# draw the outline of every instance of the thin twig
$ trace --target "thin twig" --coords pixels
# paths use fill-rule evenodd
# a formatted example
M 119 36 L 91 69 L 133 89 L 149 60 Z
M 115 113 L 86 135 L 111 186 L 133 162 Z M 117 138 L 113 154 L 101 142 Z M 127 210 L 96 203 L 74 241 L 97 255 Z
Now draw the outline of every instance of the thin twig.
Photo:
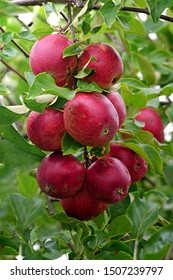
M 23 75 L 17 70 L 3 60 L 1 59 L 0 61 L 10 70 L 16 74 L 27 83 L 27 81 Z
M 85 3 L 84 1 L 72 0 L 14 0 L 10 3 L 22 6 L 32 6 L 46 4 L 47 2 L 60 3 L 70 3 L 75 5 L 80 8 L 84 8 L 82 7 L 86 4 Z M 151 14 L 147 8 L 133 7 L 125 6 L 119 9 L 122 11 L 132 12 L 139 13 L 143 13 L 149 15 Z M 160 15 L 160 19 L 162 19 L 169 22 L 173 22 L 173 18 L 165 15 Z M 92 8 L 93 9 L 97 9 L 98 11 L 101 7 L 100 5 L 94 4 Z
M 23 54 L 24 54 L 26 58 L 29 58 L 29 54 L 17 43 L 16 42 L 13 38 L 11 41 Z M 5 31 L 2 26 L 0 26 L 0 30 L 4 33 L 5 33 Z
M 74 27 L 71 23 L 72 23 L 72 16 L 71 5 L 72 4 L 68 3 L 68 17 L 70 25 L 70 29 L 73 42 L 76 42 L 76 39 Z

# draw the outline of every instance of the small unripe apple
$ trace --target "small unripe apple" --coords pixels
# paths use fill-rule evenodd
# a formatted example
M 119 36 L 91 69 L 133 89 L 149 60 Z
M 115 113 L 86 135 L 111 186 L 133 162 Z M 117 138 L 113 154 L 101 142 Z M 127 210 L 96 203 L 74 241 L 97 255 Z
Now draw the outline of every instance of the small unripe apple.
M 44 72 L 48 73 L 52 75 L 57 85 L 64 86 L 68 81 L 68 76 L 73 73 L 76 68 L 77 62 L 77 58 L 74 56 L 70 56 L 63 58 L 63 53 L 65 48 L 73 44 L 73 42 L 65 36 L 60 34 L 51 34 L 44 36 L 35 42 L 31 50 L 30 55 L 30 65 L 32 70 L 35 75 Z
M 119 128 L 121 127 L 125 120 L 126 116 L 126 107 L 123 99 L 121 95 L 116 91 L 112 92 L 110 92 L 107 96 L 107 97 L 112 103 L 117 111 L 119 119 Z
M 59 150 L 58 152 L 54 152 L 46 156 L 41 162 L 36 175 L 37 181 L 39 186 L 41 190 L 49 196 L 55 198 L 60 198 L 58 199 L 67 198 L 72 196 L 78 191 L 79 191 L 83 184 L 85 179 L 85 169 L 82 163 L 77 160 L 73 155 L 67 155 L 63 156 L 63 155 Z
M 136 116 L 136 120 L 139 121 L 144 122 L 145 124 L 143 128 L 142 126 L 142 129 L 147 131 L 151 132 L 156 139 L 161 143 L 165 142 L 164 141 L 164 126 L 162 120 L 160 116 L 155 110 L 151 108 L 147 107 L 141 109 L 139 114 Z
M 63 114 L 64 113 L 59 110 L 54 110 L 50 108 L 46 108 L 43 113 L 40 113 L 33 111 L 29 114 L 27 121 L 27 132 L 28 136 L 32 143 L 33 143 L 42 150 L 49 151 L 61 150 L 61 142 L 66 130 L 65 129 Z
M 131 178 L 128 170 L 124 164 L 118 159 L 111 157 L 106 157 L 97 160 L 92 164 L 90 166 L 87 170 L 86 175 L 86 180 L 90 195 L 94 198 L 105 203 L 112 203 L 119 202 L 127 196 L 128 192 L 131 182 Z
M 111 142 L 110 145 L 110 150 L 108 154 L 108 156 L 117 158 L 123 162 L 127 168 L 130 174 L 131 178 L 131 184 L 132 184 L 140 180 L 146 173 L 148 169 L 148 165 L 146 161 L 139 155 L 135 152 L 128 148 L 123 146 L 119 143 L 115 142 Z
M 93 73 L 91 72 L 88 76 L 83 78 L 83 81 L 88 82 L 88 83 L 93 82 L 97 83 L 100 87 L 107 89 L 113 84 L 114 84 L 119 80 L 122 75 L 123 71 L 123 65 L 122 60 L 118 52 L 111 46 L 107 44 L 103 43 L 96 43 L 86 47 L 86 48 L 79 57 L 78 62 L 78 67 L 79 71 L 83 67 L 88 63 L 87 67 L 85 68 L 91 68 L 93 69 Z M 92 58 L 93 56 L 95 60 L 90 59 Z
M 73 196 L 69 198 L 60 200 L 62 207 L 68 216 L 84 221 L 90 220 L 102 213 L 103 211 L 107 209 L 108 205 L 109 204 L 103 203 L 93 198 L 89 193 L 86 184 L 86 182 L 83 187 Z
M 114 136 L 117 131 L 119 123 L 118 115 L 116 110 L 113 105 L 106 96 L 100 93 L 95 92 L 91 93 L 86 93 L 82 92 L 77 94 L 72 100 L 68 101 L 64 109 L 64 119 L 65 127 L 68 133 L 77 141 L 83 145 L 97 147 L 101 146 L 105 146 Z

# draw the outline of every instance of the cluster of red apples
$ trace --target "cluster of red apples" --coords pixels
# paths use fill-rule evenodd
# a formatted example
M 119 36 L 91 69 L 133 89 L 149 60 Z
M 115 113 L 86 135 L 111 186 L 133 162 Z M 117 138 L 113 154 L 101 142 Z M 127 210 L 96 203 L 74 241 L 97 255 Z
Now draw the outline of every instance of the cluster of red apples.
M 63 53 L 65 48 L 73 44 L 66 36 L 58 34 L 50 34 L 39 39 L 32 47 L 30 55 L 30 65 L 35 76 L 43 71 L 52 75 L 57 85 L 74 88 L 76 80 L 75 75 L 83 69 L 92 69 L 89 74 L 82 78 L 84 82 L 90 83 L 95 82 L 103 89 L 103 93 L 95 92 L 78 92 L 72 100 L 68 101 L 62 109 L 58 110 L 47 107 L 43 113 L 31 112 L 27 121 L 27 133 L 30 141 L 44 151 L 52 151 L 41 162 L 38 168 L 36 176 L 40 189 L 49 196 L 55 198 L 59 199 L 64 210 L 69 216 L 74 217 L 80 220 L 90 220 L 105 210 L 109 204 L 115 203 L 122 200 L 127 196 L 130 185 L 140 180 L 146 173 L 148 168 L 147 163 L 142 157 L 120 143 L 113 140 L 118 130 L 123 124 L 126 117 L 126 108 L 123 100 L 120 94 L 116 91 L 109 92 L 110 87 L 122 76 L 123 70 L 123 66 L 121 58 L 117 51 L 112 47 L 104 43 L 98 43 L 87 46 L 79 56 L 70 56 L 63 58 Z M 74 139 L 85 147 L 105 147 L 110 144 L 110 151 L 101 157 L 89 157 L 87 164 L 85 160 L 81 162 L 73 155 L 63 155 L 62 148 L 62 140 L 66 132 Z M 152 116 L 153 128 L 158 120 L 153 119 L 154 115 Z M 143 110 L 137 119 L 142 118 Z M 153 115 L 157 113 L 153 109 Z

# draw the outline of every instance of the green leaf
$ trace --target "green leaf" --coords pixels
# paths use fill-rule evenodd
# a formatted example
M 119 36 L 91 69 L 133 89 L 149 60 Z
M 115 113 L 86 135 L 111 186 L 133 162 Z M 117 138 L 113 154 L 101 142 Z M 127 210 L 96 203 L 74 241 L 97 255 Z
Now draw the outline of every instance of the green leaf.
M 9 237 L 2 235 L 0 235 L 0 246 L 7 246 L 13 248 L 17 250 L 18 248 L 14 241 L 13 241 L 12 237 L 7 236 Z
M 159 153 L 154 147 L 147 144 L 135 143 L 134 143 L 133 139 L 130 143 L 129 139 L 128 142 L 122 142 L 122 145 L 129 148 L 137 153 L 146 160 L 151 167 L 153 169 L 161 175 L 163 175 L 163 163 L 161 157 Z
M 83 50 L 82 46 L 83 42 L 81 41 L 76 43 L 75 43 L 65 48 L 63 54 L 63 58 L 70 56 L 73 56 L 78 54 L 82 52 Z
M 100 92 L 104 91 L 94 82 L 90 83 L 83 82 L 82 80 L 78 80 L 77 85 L 77 92 Z
M 62 147 L 63 153 L 64 155 L 73 154 L 77 153 L 79 150 L 83 149 L 84 146 L 83 146 L 72 138 L 68 133 L 65 133 L 65 134 L 62 140 Z
M 68 100 L 72 99 L 75 95 L 75 91 L 72 91 L 67 88 L 62 87 L 58 87 L 55 83 L 54 79 L 51 76 L 51 75 L 45 73 L 41 73 L 36 76 L 29 90 L 28 95 L 28 99 L 35 99 L 35 97 L 36 97 L 43 94 L 50 94 L 68 99 Z
M 107 230 L 108 228 L 108 233 L 109 237 L 111 237 L 119 235 L 123 235 L 129 232 L 131 232 L 131 225 L 126 215 L 119 215 L 119 216 L 112 220 L 110 224 L 109 223 Z
M 3 256 L 9 256 L 7 255 L 11 256 L 14 255 L 14 256 L 18 255 L 18 251 L 10 247 L 6 246 L 4 248 L 0 249 L 0 255 Z
M 123 12 L 121 12 L 118 14 L 118 18 L 124 29 L 124 32 L 128 34 L 135 34 L 139 36 L 145 37 L 146 35 L 146 31 L 144 26 L 142 22 L 136 18 L 131 15 L 131 14 Z
M 121 84 L 124 85 L 126 85 L 132 88 L 137 89 L 146 89 L 147 87 L 143 82 L 138 79 L 134 78 L 122 78 L 121 80 Z
M 144 248 L 142 252 L 142 259 L 158 260 L 162 260 L 166 255 L 171 244 L 173 244 L 173 224 L 170 224 L 159 229 L 155 232 L 152 235 L 146 243 Z
M 10 92 L 9 89 L 6 87 L 7 86 L 1 83 L 0 84 L 0 95 L 9 95 Z
M 0 106 L 0 125 L 6 125 L 11 124 L 16 121 L 20 119 L 22 116 L 22 114 L 18 114 L 10 110 L 3 106 Z
M 39 199 L 30 200 L 27 198 L 17 193 L 15 193 L 8 196 L 7 200 L 9 200 L 12 208 L 13 210 L 13 214 L 15 218 L 16 222 L 16 225 L 18 229 L 21 233 L 27 228 L 32 225 L 34 225 L 35 221 L 38 221 L 39 219 L 39 215 L 42 213 L 43 209 L 43 200 Z
M 33 31 L 32 30 L 32 34 L 33 36 L 29 38 L 31 39 L 29 40 L 33 40 L 34 37 L 36 37 L 38 39 L 53 32 L 54 30 L 51 26 L 47 25 L 49 26 L 40 26 Z
M 147 103 L 147 99 L 143 91 L 135 92 L 137 93 L 132 93 L 126 86 L 122 85 L 121 88 L 122 96 L 124 101 L 126 105 L 132 105 L 136 104 L 134 105 L 139 108 L 143 108 L 145 107 Z
M 16 181 L 17 179 L 17 187 L 19 192 L 24 196 L 29 198 L 33 198 L 38 194 L 39 190 L 37 182 L 35 178 L 35 177 L 32 176 L 25 172 L 20 172 L 17 176 Z
M 21 170 L 26 169 L 33 168 L 38 165 L 45 155 L 42 151 L 33 145 L 31 145 L 24 140 L 20 134 L 16 131 L 14 127 L 9 125 L 7 126 L 3 125 L 5 126 L 0 126 L 0 162 L 6 166 L 12 168 L 12 169 L 16 168 L 20 168 Z
M 137 57 L 138 57 L 138 61 L 140 68 L 143 78 L 143 80 L 147 83 L 145 84 L 152 85 L 155 83 L 155 74 L 154 69 L 152 65 L 148 59 L 140 54 L 138 54 Z
M 109 28 L 111 27 L 114 21 L 121 6 L 122 5 L 118 5 L 116 4 L 111 0 L 107 0 L 104 4 L 100 9 L 101 10 L 99 10 L 103 17 L 106 23 Z
M 148 3 L 152 18 L 155 23 L 158 22 L 159 18 L 162 13 L 166 8 L 171 6 L 173 3 L 173 1 L 171 0 L 166 0 L 162 1 L 158 0 L 146 0 L 147 4 Z
M 161 206 L 160 203 L 160 197 L 164 198 L 165 200 L 165 196 L 163 194 L 153 190 L 153 191 L 146 192 L 142 198 L 141 198 L 139 192 L 134 192 L 129 194 L 131 199 L 131 203 L 127 210 L 127 216 L 129 219 L 131 223 L 132 227 L 132 233 L 135 238 L 139 243 L 141 241 L 143 237 L 145 232 L 149 226 L 153 225 L 157 222 L 159 215 L 159 210 Z M 159 201 L 157 201 L 157 197 L 159 197 Z M 154 195 L 155 201 L 153 198 Z

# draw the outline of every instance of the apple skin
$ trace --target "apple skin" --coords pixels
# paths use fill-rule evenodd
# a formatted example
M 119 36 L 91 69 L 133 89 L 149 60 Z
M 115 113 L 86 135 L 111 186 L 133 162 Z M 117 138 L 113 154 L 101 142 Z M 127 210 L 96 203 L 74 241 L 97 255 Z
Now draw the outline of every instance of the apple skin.
M 52 75 L 55 81 L 58 86 L 63 86 L 67 83 L 68 85 L 68 76 L 73 73 L 76 68 L 77 64 L 77 59 L 75 56 L 71 56 L 63 58 L 63 52 L 65 48 L 73 44 L 73 42 L 63 35 L 59 34 L 51 34 L 44 36 L 36 41 L 32 47 L 30 54 L 30 66 L 32 70 L 35 75 L 44 72 L 48 73 Z
M 86 180 L 90 195 L 94 198 L 105 203 L 112 203 L 119 202 L 127 196 L 129 188 L 131 184 L 131 178 L 128 170 L 124 164 L 118 159 L 111 157 L 106 157 L 97 160 L 87 169 L 86 176 Z
M 117 131 L 119 125 L 119 121 L 117 112 L 112 103 L 108 99 L 107 97 L 100 93 L 95 92 L 91 93 L 87 93 L 81 92 L 76 95 L 72 100 L 68 101 L 64 109 L 64 119 L 65 127 L 67 131 L 75 140 L 83 145 L 87 146 L 91 146 L 95 147 L 104 146 L 112 139 Z
M 95 59 L 95 60 L 89 62 L 86 68 L 90 68 L 94 69 L 94 73 L 92 73 L 86 77 L 83 78 L 83 81 L 90 83 L 93 82 L 97 83 L 101 88 L 107 89 L 113 84 L 114 84 L 119 80 L 123 73 L 123 65 L 122 60 L 118 52 L 111 46 L 107 44 L 103 43 L 96 43 L 86 47 L 86 48 L 81 54 L 78 59 L 78 70 L 82 69 L 83 66 L 87 64 L 87 62 L 91 59 L 92 55 Z
M 125 120 L 126 116 L 126 107 L 123 99 L 120 94 L 116 91 L 112 92 L 110 92 L 107 96 L 107 97 L 112 103 L 117 111 L 119 118 L 119 128 L 121 127 Z
M 146 161 L 139 155 L 135 152 L 128 148 L 123 146 L 119 143 L 115 142 L 111 142 L 110 145 L 110 150 L 108 154 L 106 155 L 109 157 L 114 157 L 122 161 L 127 168 L 130 174 L 131 178 L 131 184 L 133 184 L 141 179 L 146 173 L 148 169 L 148 165 Z
M 164 143 L 164 126 L 162 120 L 160 116 L 154 109 L 147 107 L 141 109 L 139 114 L 137 115 L 135 119 L 138 121 L 145 122 L 144 128 L 143 126 L 142 129 L 147 131 L 151 132 L 156 139 L 161 143 Z
M 79 191 L 83 184 L 85 179 L 85 169 L 82 163 L 77 160 L 73 155 L 67 155 L 63 156 L 62 152 L 58 151 L 50 154 L 45 157 L 41 162 L 38 168 L 36 176 L 37 181 L 39 186 L 41 190 L 49 196 L 55 198 L 60 198 L 58 199 L 67 198 L 72 196 L 78 191 Z
M 26 126 L 27 128 L 27 134 L 32 143 L 34 144 L 41 149 L 46 151 L 50 151 L 61 150 L 61 142 L 64 135 L 66 131 L 65 128 L 63 116 L 63 112 L 62 112 L 58 110 L 54 110 L 50 108 L 46 108 L 43 113 L 39 113 L 34 111 L 31 112 L 28 117 Z
M 107 209 L 108 205 L 108 204 L 100 202 L 100 201 L 94 199 L 89 193 L 86 184 L 86 182 L 83 187 L 73 196 L 69 198 L 65 199 L 61 199 L 60 202 L 65 212 L 68 216 L 73 217 L 79 220 L 84 221 L 90 220 L 97 216 Z

